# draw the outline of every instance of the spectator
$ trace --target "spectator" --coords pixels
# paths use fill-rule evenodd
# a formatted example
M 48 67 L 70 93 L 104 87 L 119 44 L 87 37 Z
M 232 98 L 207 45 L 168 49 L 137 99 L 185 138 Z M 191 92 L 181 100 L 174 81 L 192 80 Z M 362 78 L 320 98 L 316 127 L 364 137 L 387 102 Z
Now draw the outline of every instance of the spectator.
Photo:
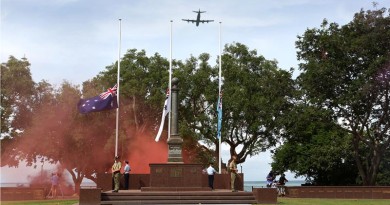
M 275 179 L 275 176 L 272 170 L 271 170 L 267 176 L 266 178 L 267 182 L 266 187 L 271 187 Z
M 127 160 L 125 160 L 125 164 L 126 164 L 124 168 L 124 174 L 125 186 L 125 190 L 128 190 L 129 188 L 129 176 L 131 169 L 130 164 L 129 166 L 129 161 Z
M 216 170 L 212 167 L 212 163 L 209 163 L 209 167 L 207 168 L 208 180 L 209 187 L 213 190 L 214 190 L 213 184 L 214 180 L 214 175 L 216 172 Z

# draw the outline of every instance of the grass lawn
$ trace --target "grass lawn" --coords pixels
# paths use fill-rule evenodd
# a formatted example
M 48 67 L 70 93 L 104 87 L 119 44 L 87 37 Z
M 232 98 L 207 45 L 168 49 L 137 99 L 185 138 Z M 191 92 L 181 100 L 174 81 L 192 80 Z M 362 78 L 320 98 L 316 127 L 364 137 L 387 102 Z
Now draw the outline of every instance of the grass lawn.
M 315 198 L 317 199 L 311 198 L 278 198 L 278 204 L 283 205 L 388 205 L 390 204 L 390 200 L 386 199 L 321 199 Z

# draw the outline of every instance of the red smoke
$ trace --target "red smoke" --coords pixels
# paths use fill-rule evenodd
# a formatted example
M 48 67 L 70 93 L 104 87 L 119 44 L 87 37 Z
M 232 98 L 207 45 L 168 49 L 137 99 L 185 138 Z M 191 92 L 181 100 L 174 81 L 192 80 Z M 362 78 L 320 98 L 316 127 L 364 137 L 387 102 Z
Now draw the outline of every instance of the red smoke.
M 128 160 L 131 167 L 131 173 L 138 174 L 146 174 L 150 173 L 150 169 L 149 164 L 152 163 L 166 163 L 168 158 L 168 145 L 166 140 L 166 136 L 161 138 L 157 143 L 154 139 L 156 133 L 152 132 L 153 133 L 148 133 L 144 132 L 144 133 L 131 138 L 128 148 L 127 152 L 129 153 L 127 158 L 122 158 L 122 161 Z

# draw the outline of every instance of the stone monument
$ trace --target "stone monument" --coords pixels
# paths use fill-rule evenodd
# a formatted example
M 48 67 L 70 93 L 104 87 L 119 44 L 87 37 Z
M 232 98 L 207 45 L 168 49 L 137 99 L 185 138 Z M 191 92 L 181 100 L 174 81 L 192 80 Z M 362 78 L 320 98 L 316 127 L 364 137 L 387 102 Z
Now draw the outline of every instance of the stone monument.
M 171 105 L 171 134 L 168 143 L 168 158 L 167 163 L 153 163 L 149 164 L 150 168 L 150 187 L 142 187 L 140 191 L 189 191 L 212 190 L 207 185 L 203 185 L 202 181 L 205 181 L 201 178 L 205 177 L 202 173 L 202 164 L 187 164 L 183 163 L 182 152 L 182 143 L 183 141 L 178 132 L 178 92 L 179 91 L 178 86 L 179 80 L 173 77 L 172 81 L 171 100 L 172 100 Z
M 178 132 L 178 90 L 179 92 L 178 86 L 178 82 L 179 82 L 178 78 L 173 78 L 172 80 L 171 101 L 171 133 L 170 137 L 168 141 L 168 163 L 183 163 L 182 154 L 182 143 L 183 141 Z

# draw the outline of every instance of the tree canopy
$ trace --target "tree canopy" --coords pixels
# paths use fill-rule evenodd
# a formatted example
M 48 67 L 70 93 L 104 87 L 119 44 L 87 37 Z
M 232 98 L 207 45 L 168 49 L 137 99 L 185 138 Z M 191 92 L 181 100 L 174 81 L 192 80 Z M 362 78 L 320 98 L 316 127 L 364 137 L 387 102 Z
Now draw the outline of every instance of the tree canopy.
M 319 105 L 331 112 L 333 116 L 342 128 L 349 132 L 352 137 L 351 141 L 355 162 L 364 185 L 374 185 L 377 177 L 379 165 L 383 159 L 383 155 L 390 144 L 390 115 L 389 110 L 390 102 L 390 17 L 386 8 L 375 10 L 361 11 L 355 15 L 352 21 L 344 26 L 340 26 L 336 23 L 328 23 L 325 19 L 320 28 L 308 29 L 303 35 L 298 37 L 296 44 L 298 51 L 298 59 L 302 61 L 299 67 L 302 72 L 298 78 L 298 82 L 304 91 L 310 103 Z

